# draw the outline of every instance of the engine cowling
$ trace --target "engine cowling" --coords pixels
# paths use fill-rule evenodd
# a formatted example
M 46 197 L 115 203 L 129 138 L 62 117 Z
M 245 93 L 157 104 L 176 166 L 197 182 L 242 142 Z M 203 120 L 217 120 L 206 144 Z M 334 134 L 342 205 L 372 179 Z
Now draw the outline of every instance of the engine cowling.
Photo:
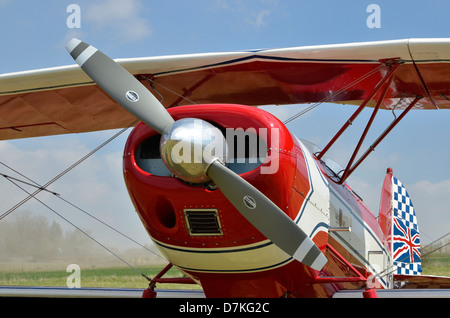
M 164 163 L 159 152 L 160 135 L 141 122 L 131 133 L 126 144 L 123 161 L 124 177 L 129 193 L 137 212 L 150 236 L 164 256 L 178 268 L 196 280 L 201 282 L 205 291 L 209 290 L 208 286 L 213 281 L 224 273 L 232 273 L 236 274 L 277 268 L 281 265 L 291 263 L 294 259 L 273 244 L 244 218 L 213 183 L 190 183 L 174 176 Z M 305 159 L 299 145 L 286 127 L 277 118 L 263 110 L 248 106 L 232 105 L 202 105 L 198 106 L 184 106 L 168 110 L 175 120 L 190 117 L 199 118 L 212 124 L 224 132 L 227 142 L 231 156 L 225 164 L 262 192 L 288 215 L 291 219 L 295 219 L 305 201 L 304 194 L 308 193 L 310 186 Z M 230 145 L 230 132 L 236 133 L 233 137 L 234 145 L 241 138 L 247 139 L 245 151 L 239 154 L 239 146 Z M 245 279 L 242 284 L 235 282 L 227 292 L 232 292 L 249 286 Z M 251 141 L 257 140 L 257 149 L 249 149 Z M 261 284 L 266 284 L 267 274 L 261 274 Z M 228 294 L 217 294 L 217 288 L 211 288 L 214 292 L 213 296 L 227 296 Z M 258 289 L 259 278 L 255 278 L 254 288 Z M 279 289 L 275 288 L 273 296 L 278 297 Z

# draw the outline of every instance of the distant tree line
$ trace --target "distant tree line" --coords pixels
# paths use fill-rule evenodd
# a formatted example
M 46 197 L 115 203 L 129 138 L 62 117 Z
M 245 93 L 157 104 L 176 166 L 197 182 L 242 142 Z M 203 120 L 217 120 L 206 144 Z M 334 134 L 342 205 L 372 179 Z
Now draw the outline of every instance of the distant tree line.
M 58 221 L 50 221 L 44 216 L 34 214 L 28 211 L 16 211 L 15 213 L 0 221 L 0 265 L 9 264 L 39 263 L 44 264 L 52 263 L 77 264 L 96 267 L 127 266 L 117 256 L 136 266 L 155 264 L 166 264 L 167 262 L 163 257 L 159 256 L 156 247 L 146 245 L 145 248 L 137 246 L 120 251 L 115 248 L 108 246 L 109 251 L 104 248 L 76 228 L 69 230 L 64 230 Z M 88 230 L 82 230 L 90 235 Z M 110 251 L 114 251 L 114 255 Z
M 421 248 L 422 250 L 422 255 L 425 254 L 450 254 L 450 238 L 445 238 L 445 237 L 441 239 Z M 448 236 L 448 235 L 449 234 L 445 235 Z
M 102 248 L 77 229 L 68 231 L 64 231 L 59 223 L 55 221 L 51 222 L 45 217 L 40 215 L 34 215 L 27 211 L 17 211 L 16 215 L 10 216 L 0 221 L 0 262 L 49 262 L 63 259 L 74 258 L 86 260 L 93 257 L 103 256 L 107 253 Z

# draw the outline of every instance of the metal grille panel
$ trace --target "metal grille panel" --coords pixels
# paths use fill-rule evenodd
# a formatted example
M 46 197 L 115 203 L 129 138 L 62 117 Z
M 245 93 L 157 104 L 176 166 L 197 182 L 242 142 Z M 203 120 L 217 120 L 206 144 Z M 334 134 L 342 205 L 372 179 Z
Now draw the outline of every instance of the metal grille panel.
M 223 235 L 217 209 L 185 209 L 184 212 L 187 228 L 190 235 L 195 236 L 202 236 Z

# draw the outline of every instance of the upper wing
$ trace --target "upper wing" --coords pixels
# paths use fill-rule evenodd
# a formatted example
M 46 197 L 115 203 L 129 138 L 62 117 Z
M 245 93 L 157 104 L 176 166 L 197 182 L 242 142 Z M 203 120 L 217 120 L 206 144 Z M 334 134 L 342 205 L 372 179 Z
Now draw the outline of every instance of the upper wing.
M 397 58 L 403 62 L 398 68 L 383 103 L 384 108 L 401 107 L 401 102 L 419 95 L 423 97 L 415 107 L 429 109 L 450 108 L 450 88 L 448 84 L 450 72 L 450 39 L 417 39 L 318 46 L 238 52 L 183 55 L 116 60 L 140 80 L 158 97 L 162 98 L 165 108 L 191 103 L 201 104 L 212 103 L 234 103 L 250 105 L 294 104 L 324 101 L 328 102 L 358 104 L 366 97 L 388 71 L 382 62 Z M 120 128 L 130 124 L 135 118 L 112 100 L 76 65 L 0 75 L 0 140 L 9 139 Z

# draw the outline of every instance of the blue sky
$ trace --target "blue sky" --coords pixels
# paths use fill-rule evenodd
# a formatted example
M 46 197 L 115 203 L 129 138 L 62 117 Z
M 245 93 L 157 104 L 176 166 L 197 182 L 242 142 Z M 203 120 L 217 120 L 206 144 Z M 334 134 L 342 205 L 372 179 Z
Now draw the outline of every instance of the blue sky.
M 188 0 L 143 1 L 139 0 L 63 1 L 0 0 L 0 33 L 3 45 L 0 54 L 0 72 L 4 73 L 71 64 L 72 60 L 65 50 L 66 43 L 74 36 L 92 44 L 114 58 L 255 49 L 427 37 L 450 37 L 449 2 L 444 0 L 416 1 L 356 1 L 243 0 Z M 450 152 L 448 145 L 450 111 L 412 111 L 350 179 L 350 183 L 377 215 L 381 186 L 387 167 L 392 167 L 396 176 L 406 185 L 416 208 L 423 242 L 427 243 L 450 231 Z M 122 136 L 51 187 L 56 192 L 145 244 L 150 242 L 134 212 L 123 183 L 121 167 L 121 158 L 126 136 Z M 45 183 L 114 133 L 107 132 L 0 142 L 0 153 L 3 161 L 39 182 Z M 301 138 L 308 139 L 323 147 L 355 109 L 325 104 L 288 125 Z M 45 199 L 58 210 L 62 210 L 82 228 L 87 228 L 109 246 L 126 244 L 114 236 L 104 236 L 104 228 L 78 216 L 49 195 L 44 194 L 39 197 Z M 353 125 L 339 146 L 332 148 L 331 154 L 344 165 L 355 143 L 354 139 L 363 127 L 358 123 Z M 5 197 L 0 206 L 5 211 L 23 198 L 24 194 L 4 180 L 0 180 L 0 188 Z M 70 14 L 66 10 L 71 3 L 80 6 L 81 28 L 69 28 L 66 21 Z M 377 4 L 380 9 L 381 28 L 369 28 L 366 21 L 370 14 L 366 10 L 370 4 Z M 375 133 L 379 133 L 392 118 L 391 112 L 382 112 L 374 128 Z M 50 212 L 30 201 L 20 209 L 40 212 L 48 216 Z M 363 112 L 360 123 L 365 123 L 369 112 Z M 0 166 L 0 172 L 11 173 Z

